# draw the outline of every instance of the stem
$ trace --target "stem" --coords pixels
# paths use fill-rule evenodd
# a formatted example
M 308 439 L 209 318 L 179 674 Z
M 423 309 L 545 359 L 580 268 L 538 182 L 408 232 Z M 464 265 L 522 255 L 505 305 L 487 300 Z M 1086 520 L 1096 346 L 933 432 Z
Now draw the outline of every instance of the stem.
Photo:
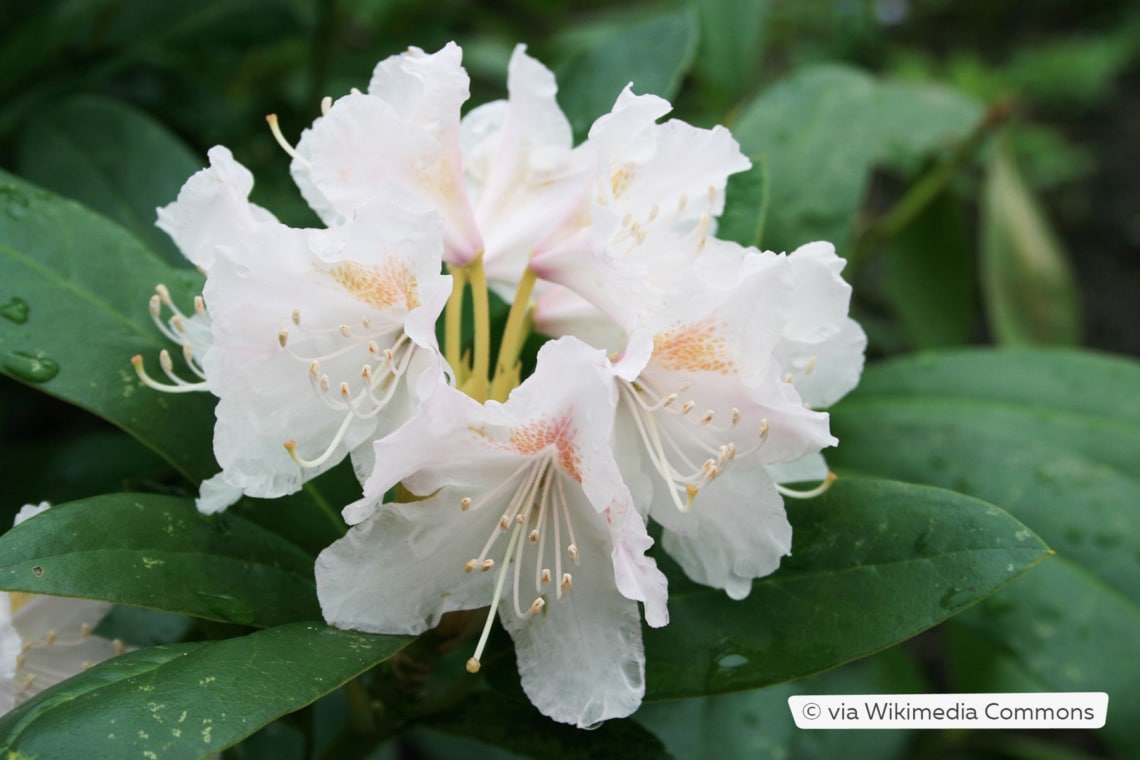
M 474 355 L 472 373 L 467 391 L 472 397 L 481 402 L 486 400 L 490 361 L 490 322 L 488 293 L 485 272 L 481 254 L 467 266 L 472 295 L 474 319 Z
M 461 350 L 462 326 L 464 291 L 466 286 L 467 276 L 466 269 L 448 266 L 453 279 L 453 289 L 445 309 L 445 321 L 444 354 L 455 375 L 457 386 L 462 384 L 466 379 L 466 366 L 462 363 Z
M 499 349 L 496 372 L 491 388 L 491 398 L 504 402 L 510 390 L 509 383 L 527 332 L 525 325 L 530 306 L 530 302 L 537 279 L 535 272 L 528 266 L 521 279 L 507 319 Z
M 946 187 L 949 183 L 975 156 L 988 137 L 1011 115 L 1011 103 L 1003 101 L 992 106 L 967 138 L 958 145 L 954 152 L 912 185 L 893 207 L 860 235 L 848 259 L 849 265 L 854 268 L 884 241 L 894 236 L 915 219 Z

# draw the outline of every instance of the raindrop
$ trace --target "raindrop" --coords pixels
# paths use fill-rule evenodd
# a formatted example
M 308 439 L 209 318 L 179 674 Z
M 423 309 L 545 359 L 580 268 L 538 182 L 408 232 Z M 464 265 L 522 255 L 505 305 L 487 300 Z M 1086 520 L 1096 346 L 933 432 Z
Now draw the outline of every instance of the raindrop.
M 29 312 L 29 306 L 23 299 L 16 297 L 12 297 L 8 303 L 0 307 L 0 316 L 1 316 L 17 324 L 24 324 L 27 320 Z
M 36 355 L 20 351 L 13 351 L 4 355 L 2 363 L 3 369 L 16 378 L 32 383 L 42 383 L 50 380 L 58 374 L 60 368 L 58 363 L 51 359 L 41 355 Z
M 734 653 L 730 653 L 719 657 L 717 661 L 717 665 L 722 668 L 731 669 L 743 666 L 748 663 L 748 658 L 742 655 Z

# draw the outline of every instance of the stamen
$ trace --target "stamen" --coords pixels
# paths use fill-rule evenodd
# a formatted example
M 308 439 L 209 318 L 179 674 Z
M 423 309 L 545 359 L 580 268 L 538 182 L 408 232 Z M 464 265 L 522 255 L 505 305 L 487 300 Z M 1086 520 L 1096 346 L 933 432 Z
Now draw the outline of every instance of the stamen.
M 466 668 L 470 673 L 477 673 L 480 668 L 480 659 L 488 639 L 489 635 L 501 597 L 511 557 L 521 529 L 520 526 L 515 528 L 509 541 L 503 565 L 499 572 L 492 601 L 482 633 L 476 647 L 474 655 L 467 661 Z M 485 562 L 483 568 L 488 569 Z
M 468 561 L 464 566 L 465 573 L 470 573 L 474 571 L 479 565 L 477 558 L 473 558 Z
M 461 499 L 460 506 L 462 511 L 467 511 L 471 508 L 472 501 L 470 497 L 465 497 Z
M 306 168 L 311 168 L 310 162 L 299 155 L 294 148 L 285 138 L 280 128 L 276 114 L 270 114 L 265 117 L 274 138 L 282 149 L 294 160 Z
M 140 381 L 145 385 L 156 390 L 169 393 L 181 393 L 207 390 L 207 382 L 191 383 L 181 380 L 181 384 L 169 384 L 156 381 L 148 375 L 144 367 L 142 355 L 136 355 L 131 358 L 131 363 Z
M 563 573 L 561 581 L 561 591 L 567 591 L 571 588 L 572 584 L 572 575 L 569 573 Z
M 528 537 L 531 543 L 537 543 L 540 534 L 538 528 L 531 531 Z
M 536 614 L 542 610 L 545 606 L 546 602 L 542 597 L 537 597 L 529 609 L 529 614 L 532 616 Z
M 579 558 L 579 551 L 575 544 L 571 543 L 567 548 L 567 553 L 572 561 L 577 562 Z
M 320 107 L 322 115 L 327 115 L 332 105 L 333 101 L 330 96 L 324 96 L 320 102 Z
M 681 407 L 681 414 L 688 414 L 695 406 L 695 402 L 691 400 L 684 403 Z
M 544 585 L 550 582 L 552 577 L 549 568 L 543 568 L 541 572 L 541 583 Z
M 296 451 L 296 441 L 291 439 L 283 444 L 292 459 L 303 468 L 314 468 L 319 467 L 329 460 L 339 445 L 343 440 L 352 421 L 355 416 L 351 411 L 345 417 L 330 443 L 323 453 L 311 461 L 302 457 Z M 322 378 L 323 382 L 328 378 Z
M 295 308 L 292 312 L 291 317 L 292 321 L 296 326 L 300 326 L 301 322 L 301 312 L 299 308 Z
M 809 490 L 803 491 L 776 484 L 776 488 L 779 493 L 789 498 L 804 499 L 814 498 L 825 493 L 838 478 L 833 472 L 829 472 L 819 486 Z
M 481 569 L 485 572 L 490 570 L 494 567 L 495 563 L 493 559 L 485 559 L 481 564 Z
M 288 338 L 288 330 L 283 328 L 279 331 L 278 336 L 278 341 L 281 347 L 284 348 L 287 346 Z

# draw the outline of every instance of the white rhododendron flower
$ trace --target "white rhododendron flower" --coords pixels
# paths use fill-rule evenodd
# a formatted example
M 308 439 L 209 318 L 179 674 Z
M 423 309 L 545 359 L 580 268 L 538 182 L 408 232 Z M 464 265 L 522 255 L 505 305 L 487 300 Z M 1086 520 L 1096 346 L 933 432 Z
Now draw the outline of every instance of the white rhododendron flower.
M 106 639 L 92 634 L 94 628 L 110 610 L 112 605 L 106 602 L 14 592 L 0 592 L 0 716 L 44 690 L 109 658 L 127 651 L 122 641 Z M 14 520 L 17 525 L 50 507 L 45 501 L 38 505 L 26 505 Z
M 367 90 L 323 101 L 320 117 L 291 145 L 271 115 L 272 134 L 289 156 L 295 183 L 328 229 L 292 230 L 249 201 L 253 177 L 222 147 L 210 151 L 211 166 L 192 177 L 158 222 L 207 276 L 203 295 L 184 313 L 161 285 L 149 305 L 158 330 L 179 345 L 193 379 L 182 379 L 167 351 L 158 357 L 167 381 L 158 382 L 134 359 L 143 382 L 170 392 L 208 390 L 219 398 L 214 449 L 223 472 L 202 485 L 199 510 L 217 512 L 244 494 L 268 497 L 286 494 L 350 454 L 364 495 L 343 509 L 349 532 L 321 553 L 315 566 L 319 601 L 329 624 L 374 633 L 420 634 L 451 611 L 490 608 L 467 669 L 477 672 L 495 618 L 513 637 L 523 689 L 544 715 L 582 727 L 635 712 L 646 690 L 640 618 L 653 627 L 667 624 L 667 580 L 650 556 L 649 517 L 662 525 L 662 544 L 691 578 L 741 599 L 790 552 L 793 541 L 782 498 L 816 496 L 833 482 L 820 451 L 835 443 L 824 408 L 852 389 L 861 373 L 866 336 L 848 316 L 850 292 L 831 244 L 812 243 L 784 256 L 715 238 L 729 177 L 751 165 L 728 130 L 660 120 L 672 109 L 667 101 L 626 87 L 576 147 L 550 71 L 517 46 L 508 67 L 508 97 L 459 114 L 470 85 L 453 42 L 433 54 L 414 48 L 378 63 Z M 534 374 L 525 377 L 523 349 L 530 329 L 557 338 L 540 349 Z M 512 302 L 494 351 L 489 290 Z M 396 485 L 416 501 L 384 502 Z M 785 484 L 815 480 L 819 486 L 798 492 Z
M 178 233 L 174 238 L 205 264 L 207 278 L 203 294 L 208 309 L 209 341 L 204 356 L 196 360 L 206 378 L 199 385 L 219 396 L 214 448 L 223 473 L 203 486 L 202 511 L 223 508 L 239 494 L 274 498 L 297 490 L 305 480 L 329 468 L 358 448 L 367 460 L 373 438 L 402 424 L 433 385 L 443 381 L 443 366 L 437 350 L 434 325 L 451 291 L 450 278 L 440 274 L 442 246 L 436 214 L 391 203 L 362 206 L 353 217 L 328 230 L 291 229 L 247 202 L 252 179 L 223 147 L 210 151 L 211 166 L 192 178 L 176 202 L 162 210 L 165 227 L 176 230 L 208 225 L 217 214 L 229 221 L 192 239 Z M 169 391 L 191 387 L 175 383 Z
M 637 601 L 643 602 L 649 625 L 666 624 L 666 579 L 644 553 L 652 542 L 613 460 L 611 436 L 615 394 L 603 354 L 569 337 L 546 345 L 539 354 L 537 370 L 502 404 L 492 401 L 481 405 L 451 389 L 440 387 L 415 421 L 376 444 L 376 470 L 365 485 L 365 500 L 345 510 L 353 529 L 319 556 L 316 571 L 319 598 L 327 621 L 339 626 L 374 632 L 418 634 L 435 626 L 444 612 L 490 605 L 515 641 L 523 687 L 538 709 L 555 719 L 583 726 L 634 712 L 644 693 L 644 661 Z M 405 504 L 378 504 L 384 493 L 398 482 L 425 499 Z M 477 671 L 491 616 L 468 668 Z

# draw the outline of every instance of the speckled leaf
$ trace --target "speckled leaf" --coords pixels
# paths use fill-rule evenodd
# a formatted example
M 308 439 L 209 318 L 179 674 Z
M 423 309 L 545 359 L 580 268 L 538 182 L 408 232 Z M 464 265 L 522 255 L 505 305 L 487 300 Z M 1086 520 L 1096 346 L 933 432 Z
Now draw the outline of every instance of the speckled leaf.
M 282 538 L 235 515 L 225 513 L 210 517 L 199 514 L 190 500 L 144 494 L 114 494 L 59 505 L 19 525 L 0 538 L 0 589 L 96 599 L 248 625 L 269 626 L 293 621 L 319 619 L 311 557 Z
M 1026 527 L 993 505 L 944 490 L 886 481 L 842 479 L 822 498 L 788 504 L 788 515 L 794 529 L 793 553 L 775 574 L 755 581 L 750 597 L 733 602 L 722 592 L 693 585 L 675 590 L 669 598 L 671 625 L 646 632 L 648 699 L 665 699 L 753 688 L 808 675 L 878 651 L 934 625 L 982 599 L 1048 555 L 1048 548 Z
M 97 757 L 196 758 L 214 755 L 278 717 L 306 705 L 395 654 L 412 639 L 404 637 L 375 636 L 334 629 L 318 623 L 297 623 L 219 642 L 166 645 L 133 652 L 108 661 L 54 687 L 0 719 L 0 748 L 13 757 Z
M 129 362 L 133 354 L 141 354 L 156 365 L 159 350 L 171 347 L 151 321 L 147 305 L 157 283 L 166 283 L 177 303 L 191 309 L 193 295 L 201 291 L 201 274 L 170 268 L 119 226 L 79 205 L 0 172 L 0 372 L 105 418 L 157 452 L 189 478 L 198 481 L 217 472 L 210 444 L 214 399 L 207 394 L 166 395 L 141 386 Z

